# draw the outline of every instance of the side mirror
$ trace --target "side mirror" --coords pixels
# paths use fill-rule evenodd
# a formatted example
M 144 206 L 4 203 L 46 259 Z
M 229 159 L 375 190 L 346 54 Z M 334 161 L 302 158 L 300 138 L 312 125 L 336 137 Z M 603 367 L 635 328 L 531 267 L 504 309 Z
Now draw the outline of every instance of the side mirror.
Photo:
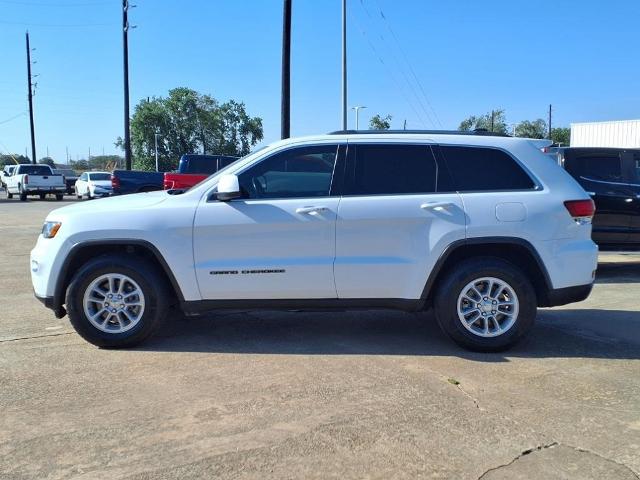
M 228 201 L 240 197 L 241 195 L 238 178 L 236 175 L 231 174 L 227 175 L 222 175 L 218 183 L 217 191 L 215 194 L 216 198 L 220 201 Z

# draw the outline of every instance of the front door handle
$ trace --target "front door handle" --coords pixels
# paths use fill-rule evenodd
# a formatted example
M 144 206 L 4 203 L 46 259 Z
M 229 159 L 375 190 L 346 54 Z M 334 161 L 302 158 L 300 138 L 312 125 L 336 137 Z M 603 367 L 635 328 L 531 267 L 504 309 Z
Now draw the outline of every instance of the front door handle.
M 455 206 L 455 204 L 451 202 L 431 202 L 429 203 L 425 203 L 421 205 L 420 206 L 421 209 L 426 210 L 432 210 L 439 211 Z
M 310 206 L 306 207 L 301 207 L 296 209 L 296 213 L 301 214 L 307 214 L 314 215 L 328 210 L 328 208 L 324 206 Z

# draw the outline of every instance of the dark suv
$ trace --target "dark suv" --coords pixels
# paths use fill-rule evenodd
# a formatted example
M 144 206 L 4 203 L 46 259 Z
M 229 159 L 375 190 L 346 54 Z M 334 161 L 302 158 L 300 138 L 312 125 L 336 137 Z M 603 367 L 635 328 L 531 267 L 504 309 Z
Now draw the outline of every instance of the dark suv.
M 593 222 L 593 239 L 602 248 L 631 248 L 635 249 L 640 248 L 640 149 L 636 149 L 576 147 L 576 148 L 558 148 L 558 160 L 564 167 L 592 197 L 596 205 L 596 212 Z

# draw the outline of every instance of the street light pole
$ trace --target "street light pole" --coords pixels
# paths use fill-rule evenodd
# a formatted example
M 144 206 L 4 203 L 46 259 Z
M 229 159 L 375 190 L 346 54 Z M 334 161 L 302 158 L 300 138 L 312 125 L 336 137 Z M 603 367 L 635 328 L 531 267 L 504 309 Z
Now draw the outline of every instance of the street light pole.
M 156 172 L 159 172 L 159 166 L 158 147 L 158 138 L 160 135 L 160 134 L 157 130 L 155 134 L 154 133 L 155 145 L 155 162 Z
M 346 17 L 347 13 L 347 8 L 346 4 L 347 0 L 342 0 L 342 129 L 347 131 L 347 21 Z
M 355 122 L 356 127 L 356 131 L 360 130 L 359 129 L 359 111 L 362 109 L 368 108 L 365 106 L 355 106 L 351 109 L 355 111 L 356 123 Z

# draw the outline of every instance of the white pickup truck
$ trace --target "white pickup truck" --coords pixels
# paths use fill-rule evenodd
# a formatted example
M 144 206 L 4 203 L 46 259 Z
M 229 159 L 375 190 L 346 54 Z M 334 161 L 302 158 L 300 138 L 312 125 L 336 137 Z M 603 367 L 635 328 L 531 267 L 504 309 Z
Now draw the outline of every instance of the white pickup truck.
M 28 195 L 37 195 L 43 200 L 47 194 L 55 194 L 57 200 L 62 200 L 67 187 L 64 176 L 59 174 L 54 174 L 50 166 L 46 165 L 20 164 L 15 167 L 9 176 L 6 172 L 3 172 L 3 181 L 6 185 L 6 194 L 9 199 L 13 198 L 13 195 L 19 195 L 20 201 L 26 201 Z

